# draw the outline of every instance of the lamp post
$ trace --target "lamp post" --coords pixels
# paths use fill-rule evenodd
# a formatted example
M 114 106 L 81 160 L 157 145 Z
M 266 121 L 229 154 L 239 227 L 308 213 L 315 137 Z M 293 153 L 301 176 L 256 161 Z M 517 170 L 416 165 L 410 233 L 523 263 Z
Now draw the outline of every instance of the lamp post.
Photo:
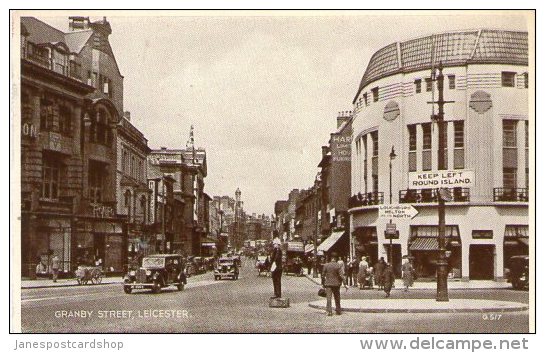
M 389 156 L 389 203 L 391 206 L 392 202 L 392 162 L 396 157 L 394 146 L 393 145 L 390 153 Z M 390 241 L 389 256 L 389 262 L 392 266 L 393 264 L 393 236 L 395 236 L 391 234 L 389 235 Z M 393 223 L 391 217 L 390 220 L 390 224 L 392 224 Z

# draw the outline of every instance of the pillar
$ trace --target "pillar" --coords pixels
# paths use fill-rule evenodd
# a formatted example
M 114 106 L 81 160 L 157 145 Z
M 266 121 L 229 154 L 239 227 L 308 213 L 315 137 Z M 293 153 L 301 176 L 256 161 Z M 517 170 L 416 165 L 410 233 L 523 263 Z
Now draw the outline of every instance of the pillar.
M 470 242 L 468 241 L 462 241 L 465 239 L 462 239 L 461 249 L 462 267 L 462 281 L 469 281 L 469 266 Z

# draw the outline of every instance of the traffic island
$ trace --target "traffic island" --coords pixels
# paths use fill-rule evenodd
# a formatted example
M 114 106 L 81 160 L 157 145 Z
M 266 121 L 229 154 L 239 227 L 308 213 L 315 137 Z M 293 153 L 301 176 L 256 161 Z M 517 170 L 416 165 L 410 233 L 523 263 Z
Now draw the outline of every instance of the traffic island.
M 447 302 L 439 302 L 434 299 L 399 299 L 386 298 L 369 300 L 363 299 L 344 299 L 341 301 L 342 311 L 347 312 L 372 313 L 486 313 L 490 312 L 497 313 L 528 311 L 528 305 L 523 303 L 503 301 L 491 300 L 459 299 L 451 299 Z M 316 309 L 326 310 L 326 301 L 322 299 L 314 302 L 310 302 L 309 306 Z

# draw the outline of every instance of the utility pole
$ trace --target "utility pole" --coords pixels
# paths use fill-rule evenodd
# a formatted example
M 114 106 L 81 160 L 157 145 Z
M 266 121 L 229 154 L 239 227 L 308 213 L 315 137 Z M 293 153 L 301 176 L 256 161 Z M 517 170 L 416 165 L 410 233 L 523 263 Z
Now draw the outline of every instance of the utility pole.
M 445 200 L 447 197 L 445 190 L 437 188 L 436 193 L 438 201 L 438 239 L 439 255 L 437 263 L 437 286 L 436 301 L 449 301 L 448 292 L 448 264 L 446 254 L 445 223 Z M 444 100 L 444 76 L 442 72 L 442 64 L 439 62 L 437 78 L 432 68 L 432 82 L 434 79 L 437 83 L 438 93 L 438 100 L 432 104 L 438 104 L 438 114 L 432 115 L 432 119 L 437 123 L 439 136 L 438 141 L 438 170 L 446 170 L 444 150 L 445 150 L 445 143 L 444 108 L 444 104 L 453 102 Z

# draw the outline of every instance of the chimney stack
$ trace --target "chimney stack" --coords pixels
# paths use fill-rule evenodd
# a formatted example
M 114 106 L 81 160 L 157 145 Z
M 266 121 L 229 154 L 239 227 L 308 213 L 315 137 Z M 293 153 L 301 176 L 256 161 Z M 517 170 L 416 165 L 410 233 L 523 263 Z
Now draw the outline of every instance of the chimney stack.
M 338 113 L 337 120 L 337 129 L 340 128 L 341 125 L 346 122 L 350 119 L 352 115 L 352 111 L 342 111 Z
M 90 28 L 90 22 L 89 17 L 77 16 L 72 16 L 70 17 L 69 18 L 69 32 L 81 30 L 86 30 Z

